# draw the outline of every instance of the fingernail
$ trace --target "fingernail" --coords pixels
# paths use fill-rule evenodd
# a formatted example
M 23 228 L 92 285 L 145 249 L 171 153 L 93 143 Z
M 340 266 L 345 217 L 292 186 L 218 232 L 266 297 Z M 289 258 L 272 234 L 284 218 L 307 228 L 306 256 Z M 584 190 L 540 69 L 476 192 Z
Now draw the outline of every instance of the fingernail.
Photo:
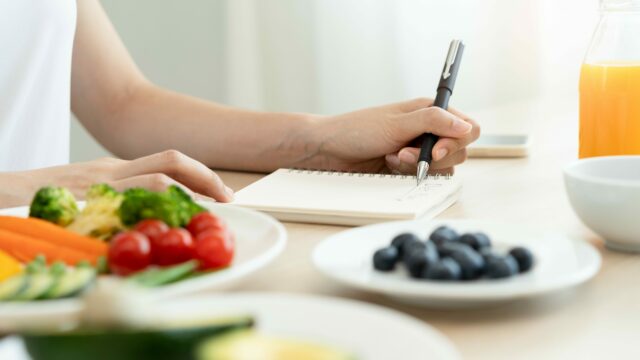
M 448 150 L 443 148 L 444 149 L 441 149 L 437 150 L 435 156 L 435 160 L 438 161 L 442 159 L 447 156 L 448 152 Z
M 402 162 L 409 163 L 413 163 L 417 162 L 417 158 L 416 155 L 411 152 L 407 150 L 403 151 L 402 150 L 399 154 L 399 157 Z
M 391 166 L 396 168 L 400 166 L 400 159 L 394 154 L 389 154 L 385 156 L 385 159 Z
M 225 191 L 228 196 L 232 199 L 234 198 L 234 192 L 230 187 L 226 186 L 225 187 Z
M 217 201 L 213 198 L 203 195 L 196 193 L 195 193 L 193 197 L 197 200 L 202 201 L 216 202 Z
M 464 133 L 466 133 L 470 131 L 472 127 L 470 124 L 462 120 L 456 120 L 453 125 L 453 129 L 457 132 Z

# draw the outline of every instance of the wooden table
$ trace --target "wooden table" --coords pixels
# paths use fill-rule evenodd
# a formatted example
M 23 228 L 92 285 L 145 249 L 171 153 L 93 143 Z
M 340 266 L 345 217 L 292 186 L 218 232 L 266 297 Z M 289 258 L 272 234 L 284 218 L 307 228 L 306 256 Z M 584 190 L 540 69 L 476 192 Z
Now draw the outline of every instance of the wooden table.
M 465 359 L 565 359 L 640 358 L 640 347 L 636 342 L 640 333 L 640 269 L 640 260 L 637 256 L 612 252 L 605 249 L 598 237 L 581 224 L 571 209 L 564 191 L 561 167 L 576 158 L 577 116 L 573 108 L 573 100 L 563 107 L 547 106 L 544 102 L 480 113 L 476 116 L 484 125 L 483 130 L 526 130 L 533 134 L 534 142 L 529 159 L 472 159 L 457 169 L 456 175 L 464 180 L 464 189 L 460 201 L 442 214 L 440 218 L 467 218 L 541 224 L 547 228 L 558 229 L 576 238 L 591 242 L 602 253 L 603 265 L 598 275 L 588 283 L 577 288 L 544 297 L 481 310 L 449 311 L 433 311 L 395 303 L 382 296 L 346 288 L 327 279 L 313 267 L 310 257 L 314 246 L 327 237 L 345 229 L 346 227 L 285 223 L 290 239 L 284 253 L 270 266 L 242 284 L 237 291 L 276 291 L 327 295 L 361 300 L 386 306 L 412 315 L 432 325 L 451 339 Z M 222 179 L 236 191 L 259 179 L 262 175 L 256 174 L 221 172 Z

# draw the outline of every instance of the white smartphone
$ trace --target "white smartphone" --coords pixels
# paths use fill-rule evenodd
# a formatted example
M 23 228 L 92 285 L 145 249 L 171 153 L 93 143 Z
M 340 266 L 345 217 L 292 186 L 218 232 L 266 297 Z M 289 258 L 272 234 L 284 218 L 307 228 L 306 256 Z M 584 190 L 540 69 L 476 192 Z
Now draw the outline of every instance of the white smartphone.
M 530 144 L 530 137 L 525 134 L 506 134 L 502 135 L 492 134 L 488 134 L 484 135 L 481 135 L 479 139 L 468 147 L 468 157 L 514 157 L 527 157 L 528 155 Z

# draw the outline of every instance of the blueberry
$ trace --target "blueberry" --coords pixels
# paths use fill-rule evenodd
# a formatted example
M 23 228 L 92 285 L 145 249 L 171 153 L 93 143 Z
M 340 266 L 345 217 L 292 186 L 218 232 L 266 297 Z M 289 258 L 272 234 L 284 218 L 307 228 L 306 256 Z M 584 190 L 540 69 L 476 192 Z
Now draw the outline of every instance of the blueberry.
M 415 278 L 419 277 L 427 266 L 428 261 L 425 252 L 417 251 L 408 256 L 405 262 L 405 265 L 411 277 Z
M 434 243 L 428 242 L 426 244 L 425 242 L 426 251 L 429 257 L 434 259 L 437 261 L 439 258 L 439 254 L 437 250 L 437 248 Z
M 415 278 L 421 277 L 425 270 L 426 269 L 434 264 L 438 261 L 438 254 L 434 244 L 430 243 L 423 243 L 425 247 L 416 246 L 412 248 L 410 253 L 406 254 L 406 258 L 404 260 L 405 265 L 411 276 Z
M 451 281 L 460 280 L 462 272 L 460 266 L 457 262 L 450 258 L 444 258 L 439 261 L 433 265 L 426 269 L 425 274 L 424 272 L 423 277 L 430 280 L 443 281 Z
M 415 252 L 421 252 L 425 250 L 426 245 L 424 242 L 418 241 L 414 241 L 416 242 L 409 242 L 405 244 L 404 245 L 401 252 L 402 254 L 402 258 L 401 256 L 402 261 L 406 264 L 409 257 Z
M 449 227 L 445 226 L 440 226 L 431 233 L 429 240 L 433 241 L 435 244 L 439 246 L 446 242 L 454 241 L 458 240 L 459 237 L 456 231 Z
M 490 258 L 486 266 L 485 271 L 485 275 L 489 278 L 494 279 L 503 278 L 507 278 L 512 276 L 518 273 L 518 264 L 514 257 L 510 255 L 505 255 L 507 256 Z
M 519 272 L 522 273 L 529 271 L 533 266 L 534 262 L 534 258 L 532 252 L 526 248 L 522 247 L 515 247 L 508 252 L 516 260 L 518 264 Z
M 415 235 L 411 233 L 405 233 L 395 236 L 391 242 L 391 246 L 393 246 L 397 248 L 399 252 L 399 256 L 402 257 L 403 253 L 403 248 L 404 246 L 414 242 L 420 242 L 420 239 Z
M 483 257 L 477 252 L 472 249 L 461 248 L 452 252 L 450 256 L 454 260 L 459 264 L 462 271 L 462 280 L 473 280 L 479 278 L 482 274 L 485 266 L 485 262 Z
M 473 251 L 473 249 L 467 245 L 463 244 L 459 242 L 445 242 L 437 247 L 440 257 L 450 257 L 453 252 L 458 251 Z
M 466 233 L 459 238 L 459 241 L 465 244 L 470 246 L 477 251 L 483 248 L 491 247 L 491 243 L 490 239 L 486 234 L 482 233 Z
M 378 250 L 374 253 L 373 260 L 373 265 L 376 270 L 383 271 L 390 271 L 394 269 L 397 262 L 399 258 L 398 251 L 394 246 L 389 246 Z
M 496 253 L 490 248 L 481 248 L 479 252 L 479 253 L 483 258 L 485 262 L 485 268 L 486 266 L 486 265 L 490 260 L 491 259 L 500 257 L 500 255 Z

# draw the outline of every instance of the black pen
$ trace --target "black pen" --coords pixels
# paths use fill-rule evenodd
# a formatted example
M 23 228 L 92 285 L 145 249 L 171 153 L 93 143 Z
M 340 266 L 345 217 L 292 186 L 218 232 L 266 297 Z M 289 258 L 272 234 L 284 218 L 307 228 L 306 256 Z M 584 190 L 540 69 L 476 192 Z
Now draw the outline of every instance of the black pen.
M 462 41 L 458 40 L 453 40 L 450 45 L 445 64 L 439 83 L 435 100 L 433 106 L 439 107 L 445 110 L 449 109 L 448 108 L 449 99 L 452 94 L 459 68 L 464 48 Z M 427 175 L 432 158 L 433 147 L 438 140 L 438 136 L 430 133 L 425 133 L 418 140 L 422 144 L 420 154 L 418 159 L 417 174 L 417 184 L 419 185 Z

